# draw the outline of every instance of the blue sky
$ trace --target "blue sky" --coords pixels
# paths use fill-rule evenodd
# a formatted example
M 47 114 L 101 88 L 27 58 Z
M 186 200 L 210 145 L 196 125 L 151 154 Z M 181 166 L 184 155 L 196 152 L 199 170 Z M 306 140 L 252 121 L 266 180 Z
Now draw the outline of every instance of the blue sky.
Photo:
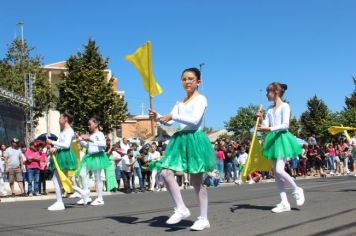
M 19 30 L 15 23 L 21 21 L 25 22 L 24 35 L 29 44 L 36 47 L 36 52 L 44 57 L 45 64 L 61 61 L 80 50 L 90 37 L 96 40 L 103 56 L 110 57 L 110 68 L 115 76 L 119 78 L 119 89 L 125 91 L 130 113 L 139 114 L 141 102 L 148 108 L 148 97 L 143 89 L 139 75 L 130 63 L 124 60 L 124 56 L 132 53 L 147 40 L 152 41 L 153 53 L 153 73 L 165 92 L 154 99 L 155 109 L 162 113 L 169 112 L 176 101 L 185 96 L 179 80 L 182 69 L 205 63 L 203 70 L 203 93 L 207 96 L 209 105 L 206 121 L 207 127 L 223 128 L 225 121 L 235 114 L 238 107 L 250 104 L 259 104 L 268 105 L 264 92 L 268 82 L 279 81 L 290 85 L 285 97 L 291 102 L 293 115 L 299 116 L 306 108 L 306 101 L 315 94 L 323 99 L 332 111 L 340 111 L 344 105 L 344 98 L 353 91 L 352 76 L 356 76 L 356 1 L 319 0 L 281 1 L 194 0 L 108 1 L 63 0 L 59 2 L 47 1 L 3 1 L 0 10 L 0 57 L 4 56 L 7 43 L 11 42 L 15 34 L 19 35 Z

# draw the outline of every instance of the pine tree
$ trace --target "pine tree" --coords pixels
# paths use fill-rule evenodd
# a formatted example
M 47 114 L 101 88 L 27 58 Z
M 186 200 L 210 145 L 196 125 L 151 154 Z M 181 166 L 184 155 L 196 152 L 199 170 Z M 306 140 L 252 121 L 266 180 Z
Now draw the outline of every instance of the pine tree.
M 353 93 L 349 96 L 351 97 L 346 97 L 345 100 L 346 108 L 344 109 L 348 110 L 351 109 L 356 108 L 356 79 L 354 76 L 353 79 L 354 85 L 355 87 Z
M 85 132 L 87 129 L 87 122 L 92 117 L 96 117 L 100 121 L 102 130 L 106 133 L 110 131 L 114 127 L 127 118 L 127 104 L 113 90 L 113 78 L 107 79 L 105 71 L 108 67 L 108 59 L 102 57 L 94 40 L 90 39 L 84 49 L 84 52 L 79 52 L 75 55 L 70 56 L 66 63 L 68 71 L 64 76 L 63 82 L 58 85 L 59 93 L 59 99 L 57 104 L 57 108 L 60 112 L 67 111 L 74 116 L 74 129 L 80 132 Z
M 339 116 L 340 120 L 340 123 L 346 126 L 356 127 L 356 80 L 354 77 L 353 79 L 354 85 L 355 87 L 353 92 L 350 96 L 345 98 L 345 104 L 346 106 L 344 110 L 340 112 Z
M 289 130 L 291 132 L 296 136 L 299 136 L 300 135 L 301 127 L 300 122 L 297 117 L 292 117 L 290 121 Z
M 19 95 L 24 96 L 25 94 L 24 78 L 26 74 L 30 74 L 34 75 L 35 79 L 33 82 L 34 113 L 34 127 L 36 126 L 39 118 L 54 105 L 54 100 L 55 98 L 52 92 L 52 89 L 48 81 L 44 75 L 41 67 L 42 65 L 42 57 L 39 55 L 32 56 L 31 54 L 35 48 L 28 45 L 26 41 L 22 42 L 21 38 L 15 38 L 13 42 L 8 47 L 8 49 L 4 59 L 0 61 L 0 83 L 2 87 Z
M 328 133 L 327 128 L 331 126 L 336 124 L 336 114 L 331 113 L 327 106 L 321 98 L 320 100 L 317 96 L 313 96 L 312 98 L 308 100 L 307 105 L 308 110 L 301 114 L 300 122 L 302 127 L 301 133 L 305 139 L 314 134 L 316 135 L 317 141 L 326 141 L 334 138 Z

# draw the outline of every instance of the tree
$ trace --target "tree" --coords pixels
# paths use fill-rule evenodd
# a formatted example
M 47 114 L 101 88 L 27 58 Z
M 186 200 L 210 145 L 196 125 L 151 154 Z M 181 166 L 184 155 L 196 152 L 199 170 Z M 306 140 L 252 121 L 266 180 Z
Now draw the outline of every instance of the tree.
M 340 112 L 339 115 L 340 124 L 347 126 L 356 127 L 356 84 L 356 80 L 354 77 L 353 79 L 354 85 L 355 87 L 353 92 L 350 96 L 345 98 L 345 104 L 346 106 L 343 111 Z
M 95 116 L 100 121 L 102 130 L 107 134 L 114 127 L 127 118 L 127 105 L 123 98 L 121 98 L 113 91 L 113 78 L 107 79 L 105 71 L 108 67 L 108 58 L 103 58 L 99 51 L 99 49 L 96 45 L 95 41 L 90 39 L 85 47 L 83 52 L 78 51 L 77 55 L 71 55 L 66 64 L 69 72 L 65 74 L 62 83 L 58 84 L 59 94 L 59 99 L 57 104 L 57 108 L 60 112 L 67 111 L 74 116 L 74 129 L 84 133 L 87 129 L 87 123 L 90 118 Z
M 242 107 L 238 108 L 236 115 L 230 118 L 229 122 L 225 122 L 225 127 L 230 133 L 230 131 L 234 133 L 234 137 L 239 139 L 241 140 L 250 139 L 251 137 L 251 128 L 255 127 L 256 121 L 256 114 L 259 107 L 256 105 L 250 105 L 246 107 Z
M 333 138 L 326 129 L 331 126 L 337 124 L 337 114 L 331 113 L 327 106 L 322 99 L 319 99 L 316 95 L 307 101 L 307 107 L 308 110 L 302 113 L 300 120 L 301 125 L 302 129 L 301 130 L 301 135 L 305 138 L 309 137 L 314 134 L 316 135 L 316 140 L 325 142 Z
M 25 86 L 24 81 L 25 75 L 30 74 L 34 75 L 33 87 L 34 109 L 34 121 L 33 126 L 35 127 L 38 122 L 38 118 L 42 117 L 44 113 L 49 110 L 49 108 L 53 107 L 55 98 L 48 80 L 45 77 L 42 70 L 42 57 L 39 55 L 32 56 L 31 54 L 35 48 L 28 45 L 26 41 L 22 42 L 21 38 L 15 38 L 13 42 L 8 46 L 8 50 L 4 59 L 0 60 L 0 83 L 2 87 L 15 93 L 22 96 L 25 96 Z
M 299 121 L 297 117 L 292 117 L 290 121 L 289 130 L 291 132 L 296 136 L 298 137 L 300 135 L 301 127 L 300 121 Z
M 351 109 L 356 108 L 356 79 L 354 76 L 353 79 L 354 85 L 355 87 L 353 93 L 349 96 L 351 97 L 346 97 L 345 100 L 346 107 L 345 110 L 347 110 Z

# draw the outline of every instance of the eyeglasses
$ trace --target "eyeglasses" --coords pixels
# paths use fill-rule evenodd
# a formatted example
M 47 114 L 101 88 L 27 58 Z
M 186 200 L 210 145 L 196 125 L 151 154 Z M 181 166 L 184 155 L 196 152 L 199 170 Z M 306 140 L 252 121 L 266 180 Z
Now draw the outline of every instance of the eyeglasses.
M 186 77 L 188 78 L 183 78 L 180 80 L 184 83 L 190 82 L 190 83 L 196 80 L 196 78 L 192 77 Z

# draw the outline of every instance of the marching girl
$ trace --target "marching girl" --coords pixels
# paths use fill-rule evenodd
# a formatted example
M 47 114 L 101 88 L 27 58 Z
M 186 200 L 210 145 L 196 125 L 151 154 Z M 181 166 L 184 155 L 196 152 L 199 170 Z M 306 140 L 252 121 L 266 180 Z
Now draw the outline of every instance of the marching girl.
M 263 153 L 265 158 L 272 160 L 274 173 L 275 173 L 275 179 L 279 192 L 281 198 L 281 202 L 276 207 L 272 209 L 272 212 L 277 213 L 285 212 L 291 210 L 290 204 L 289 204 L 284 184 L 290 185 L 293 189 L 293 197 L 295 198 L 297 206 L 303 206 L 305 199 L 303 189 L 297 186 L 293 179 L 285 170 L 285 165 L 288 158 L 294 158 L 301 154 L 302 150 L 295 137 L 288 131 L 291 111 L 288 103 L 286 103 L 282 100 L 284 93 L 287 89 L 287 85 L 275 82 L 268 85 L 267 90 L 267 97 L 269 101 L 273 101 L 274 103 L 268 110 L 265 118 L 262 124 L 258 127 L 258 131 L 262 131 L 269 132 L 266 137 L 263 146 Z M 263 118 L 262 112 L 258 112 L 258 116 Z
M 95 118 L 91 118 L 88 122 L 88 128 L 91 134 L 86 134 L 82 135 L 78 138 L 82 146 L 86 147 L 87 151 L 87 155 L 83 158 L 80 164 L 80 167 L 77 172 L 75 176 L 81 175 L 82 170 L 84 167 L 86 171 L 92 171 L 95 177 L 96 189 L 98 197 L 90 204 L 94 206 L 104 205 L 103 194 L 103 181 L 101 176 L 101 172 L 110 166 L 109 159 L 105 151 L 106 145 L 106 141 L 105 137 L 103 133 L 99 131 L 99 121 Z M 83 195 L 84 205 L 89 202 L 89 198 L 90 190 L 88 188 L 81 191 L 82 195 Z
M 189 173 L 191 177 L 191 181 L 196 193 L 200 208 L 200 215 L 197 220 L 191 227 L 192 230 L 202 230 L 210 227 L 208 216 L 208 197 L 206 188 L 202 185 L 203 179 L 203 174 L 212 171 L 216 166 L 216 159 L 214 151 L 205 133 L 201 130 L 204 116 L 207 106 L 207 99 L 197 91 L 201 82 L 200 75 L 200 71 L 196 68 L 190 68 L 183 71 L 181 78 L 182 86 L 186 93 L 186 97 L 175 105 L 173 109 L 169 114 L 162 116 L 152 110 L 150 112 L 150 116 L 162 124 L 172 124 L 174 121 L 180 123 L 180 131 L 176 132 L 171 139 L 165 151 L 164 157 L 161 161 L 162 172 L 161 174 L 169 192 L 175 204 L 174 214 L 165 222 L 168 224 L 177 224 L 182 220 L 190 216 L 190 212 L 183 201 L 180 189 L 175 179 L 175 172 L 180 172 Z
M 56 157 L 59 167 L 61 171 L 65 172 L 77 169 L 78 164 L 77 162 L 77 158 L 75 154 L 71 148 L 71 144 L 75 137 L 75 134 L 71 126 L 73 119 L 72 115 L 66 112 L 60 115 L 59 122 L 61 128 L 61 132 L 57 142 L 47 138 L 46 142 L 54 146 L 54 147 L 49 150 L 52 154 L 56 153 Z M 64 210 L 65 208 L 62 198 L 62 189 L 60 180 L 52 159 L 49 166 L 49 170 L 54 171 L 53 177 L 53 181 L 55 189 L 56 197 L 56 202 L 48 208 L 49 211 L 53 211 Z

